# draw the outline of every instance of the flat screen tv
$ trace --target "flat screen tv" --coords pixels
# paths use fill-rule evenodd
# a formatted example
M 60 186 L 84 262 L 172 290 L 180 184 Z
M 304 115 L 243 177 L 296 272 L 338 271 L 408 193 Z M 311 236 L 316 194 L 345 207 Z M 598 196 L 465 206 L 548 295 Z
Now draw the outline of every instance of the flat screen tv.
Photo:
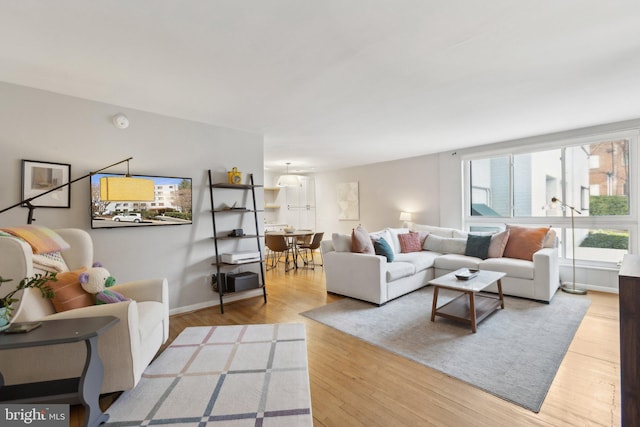
M 132 177 L 152 180 L 154 184 L 154 201 L 109 201 L 101 199 L 101 178 L 112 177 L 122 177 L 122 174 L 99 173 L 91 176 L 90 182 L 91 192 L 91 227 L 95 229 L 100 228 L 114 228 L 148 226 L 181 225 L 192 223 L 192 179 L 181 177 L 152 176 L 132 175 Z

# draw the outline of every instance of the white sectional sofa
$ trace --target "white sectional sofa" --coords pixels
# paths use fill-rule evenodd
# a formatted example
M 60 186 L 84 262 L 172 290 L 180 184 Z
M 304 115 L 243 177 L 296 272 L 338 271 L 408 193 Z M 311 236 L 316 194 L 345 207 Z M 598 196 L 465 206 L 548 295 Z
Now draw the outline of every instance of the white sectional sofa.
M 466 255 L 459 249 L 466 244 L 468 233 L 460 230 L 408 223 L 408 228 L 388 228 L 370 235 L 376 237 L 384 236 L 389 242 L 394 254 L 392 262 L 388 262 L 387 257 L 382 255 L 352 252 L 351 243 L 352 236 L 333 233 L 332 240 L 325 240 L 321 244 L 327 291 L 338 294 L 382 305 L 391 300 L 427 285 L 431 279 L 463 267 L 505 272 L 506 276 L 501 280 L 504 294 L 527 298 L 544 302 L 551 300 L 559 286 L 559 277 L 557 239 L 553 230 L 549 229 L 539 250 L 533 253 L 532 260 L 503 257 L 490 257 L 485 259 Z M 418 231 L 424 239 L 423 251 L 403 253 L 398 235 Z M 487 290 L 497 292 L 497 287 L 494 285 Z M 439 251 L 429 250 L 437 247 Z

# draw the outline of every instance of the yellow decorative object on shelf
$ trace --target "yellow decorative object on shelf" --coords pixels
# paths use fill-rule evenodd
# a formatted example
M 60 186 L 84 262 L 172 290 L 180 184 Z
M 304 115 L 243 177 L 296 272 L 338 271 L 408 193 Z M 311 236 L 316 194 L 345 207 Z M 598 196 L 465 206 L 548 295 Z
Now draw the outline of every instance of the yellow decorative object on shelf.
M 231 171 L 228 171 L 228 182 L 231 184 L 241 184 L 242 180 L 242 173 L 237 170 L 237 167 L 233 167 Z

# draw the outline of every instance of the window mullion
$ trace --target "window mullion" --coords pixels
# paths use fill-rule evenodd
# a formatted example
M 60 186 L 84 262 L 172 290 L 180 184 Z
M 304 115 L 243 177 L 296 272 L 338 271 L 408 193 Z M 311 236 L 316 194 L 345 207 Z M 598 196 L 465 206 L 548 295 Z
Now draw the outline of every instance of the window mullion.
M 510 199 L 509 203 L 510 207 L 510 218 L 515 218 L 515 194 L 514 196 L 515 189 L 514 178 L 515 180 L 514 167 L 514 155 L 510 153 L 509 158 L 509 195 Z

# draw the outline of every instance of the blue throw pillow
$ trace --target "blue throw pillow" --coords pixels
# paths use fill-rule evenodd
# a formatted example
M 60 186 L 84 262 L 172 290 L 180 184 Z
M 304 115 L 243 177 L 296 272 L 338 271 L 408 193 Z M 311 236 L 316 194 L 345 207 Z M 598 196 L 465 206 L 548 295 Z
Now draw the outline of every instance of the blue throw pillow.
M 479 258 L 484 260 L 488 258 L 488 252 L 491 241 L 491 235 L 486 236 L 469 234 L 467 240 L 466 247 L 464 255 Z
M 384 256 L 387 258 L 387 262 L 393 262 L 394 258 L 394 254 L 388 242 L 383 238 L 379 238 L 373 242 L 375 254 Z

